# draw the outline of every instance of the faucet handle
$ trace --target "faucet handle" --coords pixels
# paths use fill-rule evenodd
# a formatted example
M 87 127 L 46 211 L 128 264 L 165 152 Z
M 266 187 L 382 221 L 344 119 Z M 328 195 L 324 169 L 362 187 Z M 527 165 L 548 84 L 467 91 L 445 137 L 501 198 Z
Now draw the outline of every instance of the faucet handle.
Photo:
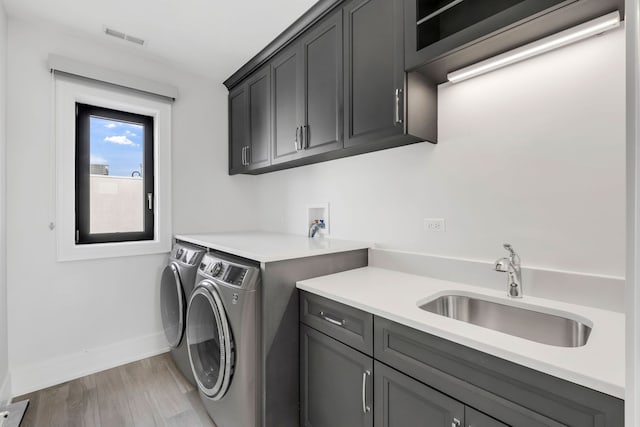
M 508 250 L 509 251 L 511 260 L 517 265 L 519 265 L 521 261 L 519 256 L 514 250 L 511 244 L 507 243 L 503 244 L 504 249 Z
M 508 250 L 510 253 L 510 255 L 515 256 L 516 254 L 514 250 L 513 249 L 512 245 L 508 243 L 504 243 L 503 245 L 504 249 Z

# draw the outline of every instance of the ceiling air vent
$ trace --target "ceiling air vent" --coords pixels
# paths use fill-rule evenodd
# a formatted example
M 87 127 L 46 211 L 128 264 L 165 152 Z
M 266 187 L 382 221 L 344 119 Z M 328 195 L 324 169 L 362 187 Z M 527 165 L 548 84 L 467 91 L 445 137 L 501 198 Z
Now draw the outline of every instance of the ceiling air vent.
M 105 26 L 104 29 L 104 33 L 107 35 L 134 43 L 141 46 L 145 46 L 145 40 L 135 36 L 129 35 L 125 33 L 121 32 Z

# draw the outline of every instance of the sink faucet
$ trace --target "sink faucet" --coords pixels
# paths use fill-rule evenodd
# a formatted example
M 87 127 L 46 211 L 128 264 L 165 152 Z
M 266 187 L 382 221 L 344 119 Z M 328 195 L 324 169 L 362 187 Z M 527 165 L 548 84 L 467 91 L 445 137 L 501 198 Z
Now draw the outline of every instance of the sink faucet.
M 326 226 L 324 220 L 315 220 L 315 221 L 311 223 L 309 230 L 308 237 L 313 238 L 317 234 L 320 229 L 324 229 Z
M 509 257 L 500 258 L 495 263 L 495 271 L 508 273 L 508 296 L 515 298 L 522 298 L 523 294 L 521 272 L 521 261 L 519 256 L 515 252 L 510 244 L 506 243 L 502 246 L 510 253 Z

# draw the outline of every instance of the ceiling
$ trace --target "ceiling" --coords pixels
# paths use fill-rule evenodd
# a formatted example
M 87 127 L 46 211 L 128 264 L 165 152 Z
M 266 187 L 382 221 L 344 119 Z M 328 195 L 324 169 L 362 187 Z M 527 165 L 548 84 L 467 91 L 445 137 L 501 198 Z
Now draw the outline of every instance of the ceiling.
M 94 38 L 123 49 L 131 49 L 155 59 L 159 58 L 173 63 L 177 66 L 222 82 L 264 47 L 309 8 L 314 4 L 316 0 L 246 0 L 236 1 L 204 0 L 3 0 L 9 17 L 33 22 L 48 23 L 85 37 Z M 146 46 L 138 46 L 103 34 L 104 26 L 147 40 Z

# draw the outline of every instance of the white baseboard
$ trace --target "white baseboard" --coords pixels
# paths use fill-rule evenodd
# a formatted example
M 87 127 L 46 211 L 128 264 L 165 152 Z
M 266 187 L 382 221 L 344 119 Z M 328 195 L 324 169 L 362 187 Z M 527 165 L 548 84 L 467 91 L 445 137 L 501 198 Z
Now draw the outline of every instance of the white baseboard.
M 6 376 L 0 385 L 0 407 L 3 407 L 10 402 L 11 398 L 11 377 L 8 372 Z
M 18 396 L 72 380 L 78 378 L 166 352 L 169 350 L 164 333 L 158 333 L 127 340 L 105 346 L 66 355 L 38 363 L 12 367 L 11 376 L 12 396 Z

